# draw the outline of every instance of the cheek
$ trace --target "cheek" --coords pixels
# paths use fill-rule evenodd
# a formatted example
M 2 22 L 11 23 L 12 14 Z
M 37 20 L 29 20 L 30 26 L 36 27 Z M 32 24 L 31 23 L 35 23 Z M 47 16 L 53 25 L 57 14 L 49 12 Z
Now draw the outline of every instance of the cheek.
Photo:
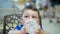
M 33 19 L 38 23 L 39 23 L 39 19 L 37 18 L 38 19 Z
M 24 17 L 23 21 L 23 25 L 24 24 L 28 23 L 29 19 L 25 19 Z
M 23 23 L 22 21 L 23 25 L 27 22 L 27 19 L 24 18 L 24 16 L 22 16 Z

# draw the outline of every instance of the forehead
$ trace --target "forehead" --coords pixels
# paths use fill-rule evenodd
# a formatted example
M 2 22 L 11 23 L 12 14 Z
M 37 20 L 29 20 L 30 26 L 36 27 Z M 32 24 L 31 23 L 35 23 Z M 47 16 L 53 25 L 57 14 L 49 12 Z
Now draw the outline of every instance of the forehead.
M 33 14 L 38 15 L 38 12 L 30 9 L 25 9 L 24 12 L 24 14 Z

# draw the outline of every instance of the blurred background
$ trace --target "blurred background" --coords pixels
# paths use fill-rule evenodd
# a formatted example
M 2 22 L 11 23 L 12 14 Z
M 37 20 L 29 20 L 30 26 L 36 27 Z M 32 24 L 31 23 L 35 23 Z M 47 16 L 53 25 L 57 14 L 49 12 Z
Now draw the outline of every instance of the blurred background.
M 60 0 L 0 0 L 0 34 L 6 34 L 4 33 L 8 34 L 7 33 L 11 27 L 12 28 L 16 27 L 16 24 L 17 26 L 20 22 L 19 21 L 20 18 L 24 7 L 26 7 L 30 5 L 37 8 L 40 12 L 42 24 L 43 30 L 44 30 L 50 33 L 51 34 L 60 34 Z

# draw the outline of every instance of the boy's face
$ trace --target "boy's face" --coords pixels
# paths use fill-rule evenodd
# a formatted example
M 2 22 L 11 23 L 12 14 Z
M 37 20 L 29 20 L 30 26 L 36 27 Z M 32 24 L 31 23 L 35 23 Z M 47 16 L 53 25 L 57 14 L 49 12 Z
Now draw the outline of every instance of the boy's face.
M 23 25 L 24 24 L 28 23 L 30 19 L 32 19 L 38 23 L 39 23 L 39 21 L 38 12 L 36 11 L 34 11 L 30 9 L 25 9 L 22 17 L 23 21 Z

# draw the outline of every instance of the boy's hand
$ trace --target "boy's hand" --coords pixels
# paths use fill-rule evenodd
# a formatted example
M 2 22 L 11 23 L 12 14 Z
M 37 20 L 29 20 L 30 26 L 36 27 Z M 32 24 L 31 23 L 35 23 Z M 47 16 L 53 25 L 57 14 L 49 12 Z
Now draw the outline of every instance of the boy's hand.
M 20 31 L 12 30 L 7 33 L 9 34 L 20 34 Z
M 26 34 L 26 29 L 23 25 L 23 27 L 20 34 Z
M 9 34 L 26 34 L 25 29 L 25 27 L 23 27 L 22 30 L 12 30 L 7 33 Z
M 50 34 L 48 32 L 38 29 L 37 30 L 35 33 L 38 34 Z
M 34 32 L 37 34 L 41 34 L 41 30 L 39 29 L 38 29 Z

